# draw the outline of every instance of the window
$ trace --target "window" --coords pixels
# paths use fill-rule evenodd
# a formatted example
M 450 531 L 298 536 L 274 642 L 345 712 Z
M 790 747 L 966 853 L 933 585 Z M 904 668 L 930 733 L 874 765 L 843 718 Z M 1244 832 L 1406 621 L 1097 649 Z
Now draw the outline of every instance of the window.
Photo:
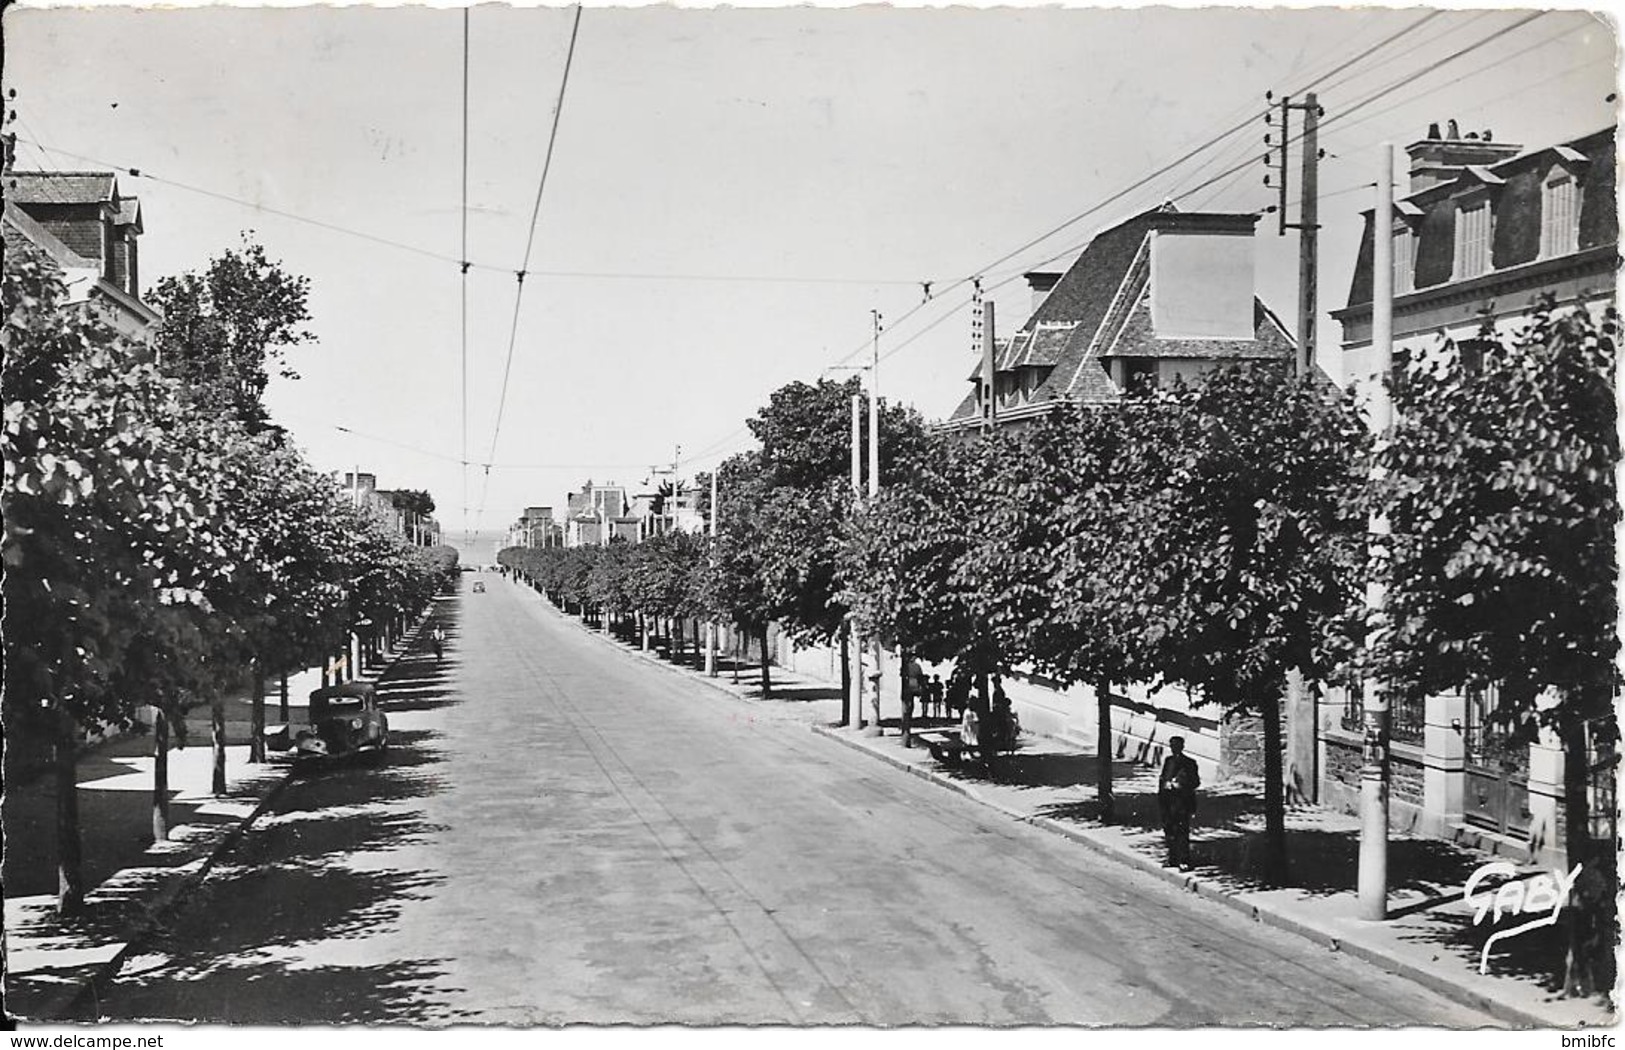
M 1408 225 L 1402 224 L 1394 230 L 1392 259 L 1393 267 L 1393 293 L 1398 296 L 1414 291 L 1415 235 Z
M 1454 279 L 1460 280 L 1472 278 L 1486 273 L 1490 268 L 1490 254 L 1491 214 L 1488 200 L 1482 200 L 1474 204 L 1462 206 L 1457 213 L 1455 245 L 1455 266 Z
M 1540 255 L 1545 258 L 1568 254 L 1577 250 L 1578 215 L 1578 195 L 1575 180 L 1565 172 L 1553 176 L 1543 185 Z
M 1133 392 L 1155 388 L 1158 382 L 1158 373 L 1157 360 L 1153 358 L 1124 358 L 1121 363 L 1122 387 L 1124 392 Z

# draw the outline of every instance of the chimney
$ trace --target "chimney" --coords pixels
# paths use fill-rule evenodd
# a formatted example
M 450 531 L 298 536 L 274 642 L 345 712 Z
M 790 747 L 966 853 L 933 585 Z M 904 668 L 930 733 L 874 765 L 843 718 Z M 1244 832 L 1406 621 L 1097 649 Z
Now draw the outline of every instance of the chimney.
M 1028 283 L 1032 293 L 1031 312 L 1036 313 L 1063 274 L 1059 272 L 1035 271 L 1023 275 Z
M 1430 124 L 1427 137 L 1405 147 L 1410 159 L 1410 193 L 1414 194 L 1439 184 L 1453 180 L 1462 169 L 1470 165 L 1494 165 L 1517 155 L 1522 151 L 1522 146 L 1513 143 L 1495 142 L 1490 131 L 1474 132 L 1463 136 L 1455 119 L 1446 122 L 1446 136 L 1439 138 L 1437 122 Z

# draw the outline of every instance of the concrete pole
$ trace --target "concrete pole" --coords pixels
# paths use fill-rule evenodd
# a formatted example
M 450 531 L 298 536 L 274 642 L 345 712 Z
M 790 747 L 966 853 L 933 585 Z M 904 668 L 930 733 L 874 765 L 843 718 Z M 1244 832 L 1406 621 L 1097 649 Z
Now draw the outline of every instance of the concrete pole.
M 878 495 L 879 481 L 879 440 L 878 339 L 881 328 L 881 315 L 876 311 L 872 311 L 873 318 L 872 359 L 870 375 L 870 398 L 869 405 L 868 494 L 872 497 Z
M 856 627 L 855 620 L 851 620 L 851 643 L 849 650 L 849 660 L 851 664 L 848 726 L 855 731 L 863 727 L 862 709 L 863 696 L 861 646 Z M 861 501 L 862 487 L 862 463 L 861 430 L 862 394 L 854 393 L 851 399 L 851 477 L 853 506 Z
M 881 316 L 878 311 L 872 311 L 873 321 L 872 354 L 870 377 L 868 473 L 867 489 L 872 507 L 879 492 L 879 440 L 878 341 L 881 328 Z M 881 700 L 880 687 L 881 661 L 881 646 L 878 636 L 869 640 L 872 661 L 870 690 L 873 704 L 874 724 L 867 729 L 870 735 L 881 736 L 880 713 Z
M 1360 780 L 1361 831 L 1358 876 L 1359 916 L 1368 920 L 1386 920 L 1389 813 L 1389 704 L 1384 682 L 1373 677 L 1365 683 L 1363 701 L 1364 749 Z M 1387 385 L 1392 366 L 1392 317 L 1393 145 L 1385 142 L 1380 146 L 1375 209 L 1372 222 L 1374 242 L 1372 323 L 1375 381 L 1371 395 L 1371 423 L 1380 444 L 1387 440 L 1392 430 L 1392 408 Z M 1367 583 L 1367 603 L 1377 620 L 1367 639 L 1368 648 L 1378 643 L 1387 628 L 1382 619 L 1386 600 L 1386 585 L 1374 561 Z M 1372 513 L 1368 528 L 1372 549 L 1385 545 L 1390 526 L 1384 514 Z M 1373 482 L 1381 481 L 1381 471 L 1373 467 Z
M 708 677 L 717 677 L 717 624 L 714 618 L 707 621 L 706 638 L 705 672 Z M 708 527 L 709 536 L 713 547 L 716 540 L 719 509 L 718 494 L 718 470 L 713 470 L 711 475 L 710 512 Z

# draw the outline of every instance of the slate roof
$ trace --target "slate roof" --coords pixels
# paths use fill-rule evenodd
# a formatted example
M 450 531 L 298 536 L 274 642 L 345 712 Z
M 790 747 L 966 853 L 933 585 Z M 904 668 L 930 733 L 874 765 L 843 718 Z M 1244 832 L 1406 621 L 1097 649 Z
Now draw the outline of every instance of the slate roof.
M 101 263 L 79 255 L 38 223 L 8 198 L 4 204 L 3 218 L 5 223 L 44 251 L 63 269 L 86 269 L 100 271 Z
M 1250 228 L 1257 216 L 1216 213 L 1183 213 L 1167 204 L 1135 216 L 1097 235 L 1059 279 L 1045 299 L 1012 338 L 997 364 L 1001 373 L 1031 367 L 1041 379 L 1027 404 L 1068 398 L 1086 402 L 1113 401 L 1121 395 L 1102 363 L 1102 357 L 1123 356 L 1211 359 L 1273 359 L 1291 355 L 1292 343 L 1273 315 L 1255 298 L 1255 340 L 1159 340 L 1151 333 L 1148 302 L 1150 234 L 1156 229 L 1233 231 Z M 952 421 L 978 417 L 980 409 L 973 389 L 949 417 Z M 979 367 L 969 376 L 973 382 L 981 377 Z
M 1562 144 L 1531 150 L 1495 164 L 1467 169 L 1456 179 L 1432 185 L 1395 202 L 1395 210 L 1409 221 L 1417 239 L 1414 258 L 1413 285 L 1416 293 L 1457 283 L 1453 279 L 1455 200 L 1465 182 L 1487 185 L 1491 194 L 1492 223 L 1491 274 L 1539 259 L 1542 179 L 1554 164 L 1565 164 L 1582 173 L 1576 253 L 1618 244 L 1616 181 L 1615 129 L 1611 126 Z M 1364 211 L 1365 226 L 1345 308 L 1333 313 L 1334 318 L 1356 307 L 1369 307 L 1372 297 L 1372 208 Z
M 54 172 L 12 171 L 5 178 L 5 196 L 7 200 L 21 205 L 34 204 L 47 205 L 113 203 L 117 200 L 116 176 L 109 172 Z
M 1292 360 L 1295 348 L 1294 343 L 1271 314 L 1255 299 L 1255 334 L 1252 340 L 1218 339 L 1160 339 L 1154 334 L 1148 295 L 1143 295 L 1110 345 L 1101 350 L 1101 357 L 1150 358 L 1174 358 L 1216 360 Z

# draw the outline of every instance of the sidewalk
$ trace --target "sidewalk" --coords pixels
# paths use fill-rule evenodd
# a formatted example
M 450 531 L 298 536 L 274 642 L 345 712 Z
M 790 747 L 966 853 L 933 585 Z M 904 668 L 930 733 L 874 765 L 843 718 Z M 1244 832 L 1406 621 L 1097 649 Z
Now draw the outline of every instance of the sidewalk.
M 248 764 L 251 700 L 243 696 L 227 702 L 227 794 L 218 798 L 211 793 L 212 757 L 207 708 L 191 713 L 185 748 L 172 747 L 169 756 L 170 838 L 152 842 L 151 815 L 154 759 L 150 734 L 121 736 L 94 748 L 78 762 L 78 796 L 86 899 L 83 914 L 67 920 L 56 917 L 55 795 L 53 777 L 40 777 L 4 794 L 5 1006 L 10 1017 L 40 1021 L 78 1016 L 82 997 L 95 994 L 95 983 L 116 972 L 127 953 L 181 898 L 205 878 L 213 865 L 273 802 L 288 780 L 286 764 Z M 320 671 L 311 669 L 289 677 L 290 714 L 302 719 L 309 692 L 320 685 Z M 377 678 L 408 650 L 416 634 L 409 634 L 368 677 Z M 270 681 L 266 701 L 266 724 L 280 722 L 277 681 Z
M 893 696 L 882 710 L 884 736 L 872 736 L 839 727 L 839 687 L 794 670 L 771 668 L 772 698 L 762 700 L 758 667 L 741 666 L 737 683 L 726 663 L 714 679 L 591 630 L 608 642 L 744 700 L 808 724 L 813 731 L 959 793 L 1016 819 L 1052 831 L 1145 872 L 1333 950 L 1347 952 L 1520 1027 L 1567 1028 L 1616 1024 L 1618 1017 L 1601 1000 L 1560 999 L 1544 986 L 1563 954 L 1562 927 L 1547 927 L 1499 941 L 1489 955 L 1487 976 L 1479 973 L 1481 950 L 1491 928 L 1473 926 L 1473 909 L 1462 897 L 1463 886 L 1474 870 L 1495 858 L 1439 840 L 1394 836 L 1389 845 L 1390 919 L 1378 923 L 1357 918 L 1358 818 L 1316 806 L 1294 806 L 1286 815 L 1293 889 L 1266 889 L 1261 884 L 1263 818 L 1260 785 L 1243 779 L 1203 788 L 1193 840 L 1194 871 L 1182 872 L 1163 866 L 1164 852 L 1155 796 L 1156 771 L 1126 761 L 1114 762 L 1116 824 L 1098 821 L 1094 748 L 1080 741 L 1024 735 L 1019 752 L 999 759 L 991 772 L 978 764 L 950 766 L 935 761 L 924 747 L 903 748 Z

